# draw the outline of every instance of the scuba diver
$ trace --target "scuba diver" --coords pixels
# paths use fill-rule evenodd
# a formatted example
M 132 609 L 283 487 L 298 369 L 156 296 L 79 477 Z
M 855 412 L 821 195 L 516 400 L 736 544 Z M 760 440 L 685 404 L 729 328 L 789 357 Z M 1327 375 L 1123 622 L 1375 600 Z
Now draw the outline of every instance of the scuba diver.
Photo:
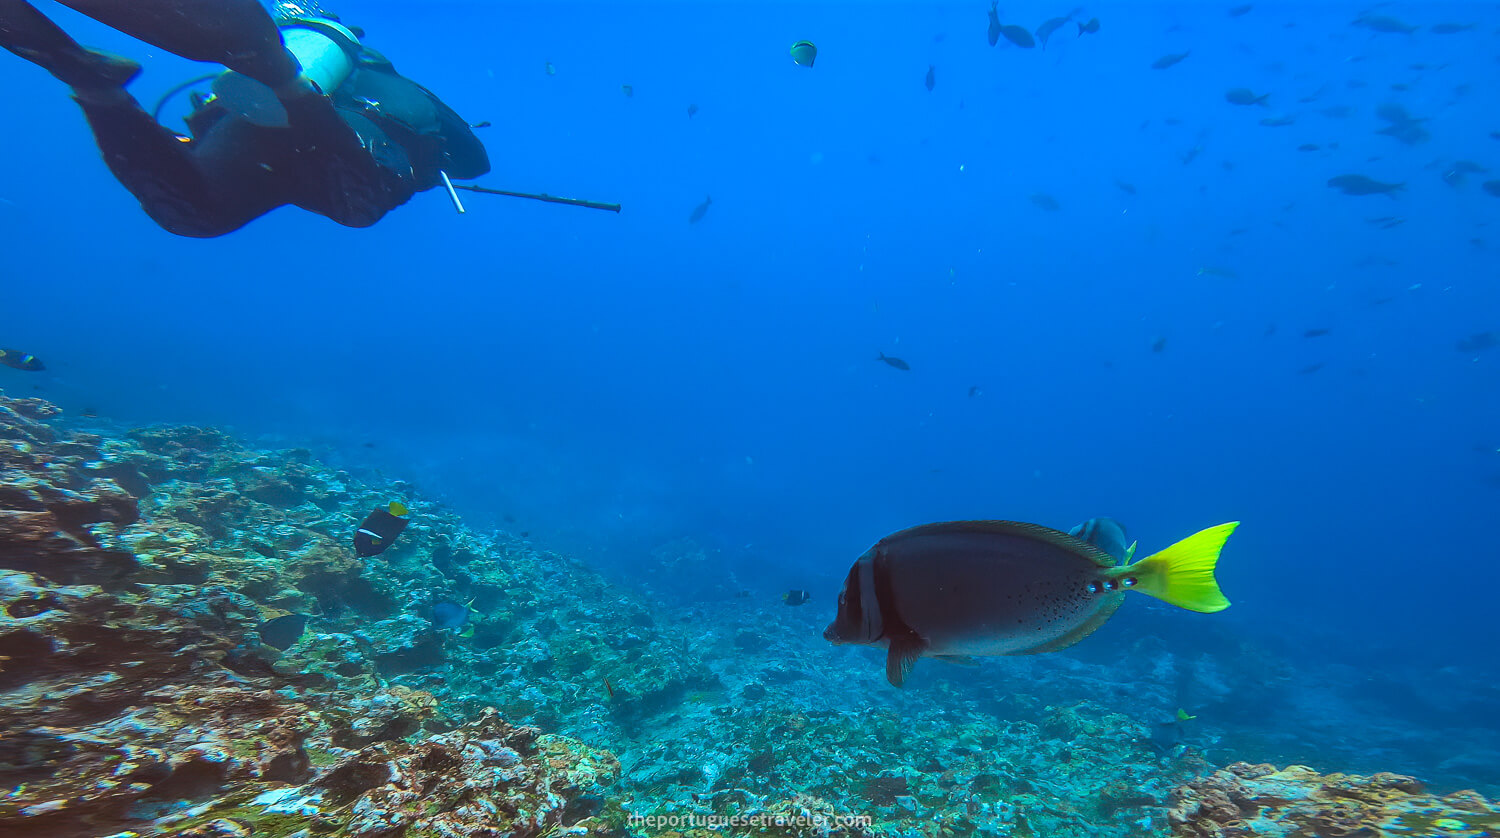
M 271 13 L 256 0 L 58 0 L 67 6 L 121 32 L 190 60 L 217 63 L 228 69 L 213 81 L 213 97 L 195 96 L 186 136 L 163 126 L 124 89 L 142 69 L 131 60 L 83 47 L 26 0 L 0 0 L 0 46 L 38 65 L 69 86 L 86 117 L 107 166 L 160 226 L 177 235 L 208 238 L 227 234 L 277 207 L 292 204 L 352 227 L 368 227 L 418 192 L 490 171 L 486 150 L 465 121 L 427 89 L 397 74 L 390 62 L 360 42 L 363 33 L 306 2 L 278 2 Z

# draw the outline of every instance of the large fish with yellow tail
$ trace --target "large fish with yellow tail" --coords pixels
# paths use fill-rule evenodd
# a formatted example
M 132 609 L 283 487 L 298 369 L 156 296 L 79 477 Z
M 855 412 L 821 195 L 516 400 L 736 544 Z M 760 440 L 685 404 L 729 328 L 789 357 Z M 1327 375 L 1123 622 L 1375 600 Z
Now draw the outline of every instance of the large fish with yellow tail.
M 832 643 L 882 646 L 888 649 L 886 673 L 891 684 L 901 687 L 919 657 L 961 659 L 971 656 L 1020 655 L 1057 651 L 1078 642 L 1104 624 L 1123 602 L 1127 591 L 1135 590 L 1188 610 L 1210 613 L 1230 606 L 1213 574 L 1221 550 L 1238 521 L 1207 528 L 1141 560 L 1132 561 L 1135 545 L 1125 546 L 1123 528 L 1110 519 L 1093 519 L 1067 533 L 1034 524 L 1009 521 L 959 521 L 918 526 L 884 537 L 853 564 L 839 597 L 837 616 L 823 634 Z

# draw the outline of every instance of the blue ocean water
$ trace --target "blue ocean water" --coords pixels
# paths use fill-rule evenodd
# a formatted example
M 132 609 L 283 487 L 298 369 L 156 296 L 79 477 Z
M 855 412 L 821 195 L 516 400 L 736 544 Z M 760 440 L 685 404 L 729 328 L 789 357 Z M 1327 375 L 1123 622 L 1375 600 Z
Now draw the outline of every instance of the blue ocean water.
M 762 593 L 805 587 L 826 618 L 850 561 L 885 533 L 925 521 L 999 517 L 1065 528 L 1094 514 L 1119 517 L 1148 551 L 1221 520 L 1244 521 L 1221 561 L 1220 581 L 1235 607 L 1209 618 L 1136 602 L 1069 655 L 1104 658 L 1151 630 L 1187 654 L 1252 643 L 1276 651 L 1303 677 L 1368 678 L 1371 716 L 1412 730 L 1494 725 L 1496 549 L 1492 534 L 1500 505 L 1500 349 L 1459 351 L 1459 340 L 1500 329 L 1500 197 L 1482 187 L 1500 171 L 1499 17 L 1493 4 L 1386 4 L 1378 12 L 1424 27 L 1407 35 L 1350 24 L 1369 8 L 1343 3 L 1261 3 L 1235 17 L 1227 4 L 1100 4 L 1097 34 L 1063 27 L 1043 50 L 985 43 L 986 3 L 349 3 L 336 9 L 408 75 L 478 122 L 495 168 L 480 184 L 622 203 L 616 214 L 466 193 L 462 217 L 434 190 L 364 231 L 284 208 L 220 240 L 188 240 L 160 231 L 107 172 L 66 89 L 35 67 L 2 55 L 5 275 L 3 342 L 46 358 L 46 375 L 2 385 L 122 421 L 221 424 L 248 438 L 308 446 L 341 465 L 410 479 L 480 525 L 526 530 L 538 544 L 580 555 L 624 581 L 641 578 L 656 547 L 686 537 L 708 549 L 723 577 Z M 45 9 L 81 41 L 142 59 L 147 72 L 131 89 L 145 103 L 205 68 L 161 53 L 60 8 Z M 1402 105 L 1431 136 L 1412 145 L 1378 133 L 1384 105 Z M 1405 186 L 1393 195 L 1346 196 L 1325 183 L 1347 173 Z M 693 582 L 650 582 L 653 596 L 733 608 Z M 1455 704 L 1422 691 L 1439 672 L 1476 690 Z M 1001 11 L 1031 27 L 1069 8 L 1010 4 Z M 799 38 L 819 45 L 815 68 L 797 67 L 786 51 Z M 1229 104 L 1232 87 L 1269 95 L 1264 107 Z M 1491 171 L 1445 178 L 1464 159 Z M 1182 63 L 1155 71 L 1153 60 L 1184 51 Z M 1449 35 L 1430 29 L 1444 21 L 1476 25 Z M 876 361 L 878 352 L 907 360 L 907 372 Z

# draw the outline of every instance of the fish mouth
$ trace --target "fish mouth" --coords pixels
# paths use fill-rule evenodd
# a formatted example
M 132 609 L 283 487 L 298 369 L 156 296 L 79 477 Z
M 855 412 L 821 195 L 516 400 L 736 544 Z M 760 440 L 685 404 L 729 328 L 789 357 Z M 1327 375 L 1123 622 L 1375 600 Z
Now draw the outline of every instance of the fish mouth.
M 835 625 L 831 624 L 823 631 L 823 638 L 827 641 L 839 645 L 843 645 L 844 641 L 835 633 Z

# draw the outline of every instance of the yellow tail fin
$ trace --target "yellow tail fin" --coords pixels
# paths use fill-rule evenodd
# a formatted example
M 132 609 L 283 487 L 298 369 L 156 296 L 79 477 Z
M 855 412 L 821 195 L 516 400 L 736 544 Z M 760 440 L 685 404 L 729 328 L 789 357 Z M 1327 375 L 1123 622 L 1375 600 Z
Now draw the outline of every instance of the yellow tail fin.
M 1221 549 L 1240 522 L 1230 522 L 1202 530 L 1150 556 L 1123 568 L 1120 573 L 1121 577 L 1135 579 L 1134 588 L 1176 606 L 1189 610 L 1207 613 L 1223 610 L 1231 605 L 1219 588 L 1213 573 Z

